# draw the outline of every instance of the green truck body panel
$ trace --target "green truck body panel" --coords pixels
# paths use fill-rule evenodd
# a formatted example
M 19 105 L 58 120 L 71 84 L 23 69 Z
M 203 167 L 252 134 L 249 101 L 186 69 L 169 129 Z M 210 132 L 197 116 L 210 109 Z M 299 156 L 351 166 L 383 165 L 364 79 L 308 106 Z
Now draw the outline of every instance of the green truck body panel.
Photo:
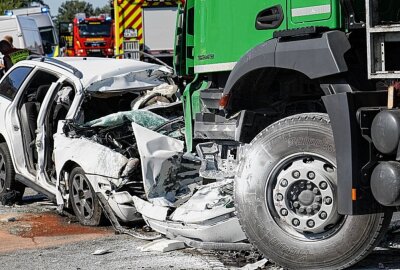
M 192 54 L 186 60 L 186 73 L 205 73 L 231 70 L 236 62 L 248 51 L 258 45 L 272 38 L 275 31 L 313 26 L 321 26 L 333 29 L 341 28 L 342 22 L 339 0 L 251 0 L 247 1 L 227 0 L 188 0 L 186 10 L 187 26 L 186 43 L 187 51 Z M 255 26 L 257 15 L 262 11 L 275 6 L 280 6 L 284 14 L 283 20 L 279 27 L 273 29 L 257 30 Z
M 288 29 L 298 28 L 310 26 L 317 26 L 328 27 L 332 29 L 340 28 L 341 24 L 341 18 L 339 1 L 333 0 L 316 0 L 312 1 L 294 0 L 289 0 L 287 12 L 289 16 L 288 23 Z
M 185 113 L 186 135 L 187 151 L 192 151 L 193 141 L 193 121 L 196 114 L 200 112 L 200 91 L 206 89 L 208 84 L 204 82 L 198 81 L 200 74 L 227 71 L 232 70 L 237 62 L 250 50 L 260 44 L 273 38 L 274 31 L 316 26 L 326 27 L 332 29 L 339 29 L 343 27 L 342 13 L 339 0 L 250 0 L 246 1 L 230 0 L 187 0 L 185 10 L 178 19 L 178 23 L 175 56 L 175 69 L 178 75 L 185 76 L 196 76 L 195 80 L 186 86 L 182 99 Z M 258 30 L 256 26 L 257 16 L 263 11 L 273 7 L 280 7 L 283 12 L 283 20 L 277 28 Z
M 198 82 L 198 75 L 196 75 L 195 79 L 185 87 L 182 97 L 183 106 L 185 118 L 185 132 L 186 146 L 187 152 L 191 152 L 193 149 L 193 123 L 195 115 L 201 111 L 200 96 L 200 92 L 208 87 L 209 85 L 207 81 Z
M 286 1 L 278 0 L 237 1 L 227 0 L 195 0 L 194 20 L 194 68 L 204 70 L 197 73 L 217 71 L 231 70 L 234 63 L 238 61 L 246 52 L 261 43 L 271 38 L 275 30 L 282 30 L 286 29 L 286 20 L 284 19 L 281 26 L 273 31 L 269 30 L 257 30 L 255 27 L 256 18 L 258 13 L 266 8 L 281 5 L 284 11 L 286 8 Z M 205 65 L 213 65 L 208 67 Z

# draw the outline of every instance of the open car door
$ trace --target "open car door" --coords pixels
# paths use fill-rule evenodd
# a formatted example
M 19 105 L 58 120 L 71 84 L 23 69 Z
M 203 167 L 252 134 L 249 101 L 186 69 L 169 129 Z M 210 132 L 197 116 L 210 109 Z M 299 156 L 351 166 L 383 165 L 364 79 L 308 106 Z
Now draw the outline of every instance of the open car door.
M 62 86 L 62 84 L 66 77 L 59 79 L 56 83 L 52 83 L 45 97 L 38 115 L 37 124 L 37 130 L 36 141 L 35 141 L 38 158 L 37 170 L 36 179 L 37 183 L 43 188 L 49 191 L 56 196 L 56 188 L 54 179 L 52 180 L 48 170 L 51 160 L 51 156 L 53 148 L 52 137 L 53 136 L 52 131 L 49 127 L 49 118 L 52 111 L 52 106 L 55 99 L 58 93 Z

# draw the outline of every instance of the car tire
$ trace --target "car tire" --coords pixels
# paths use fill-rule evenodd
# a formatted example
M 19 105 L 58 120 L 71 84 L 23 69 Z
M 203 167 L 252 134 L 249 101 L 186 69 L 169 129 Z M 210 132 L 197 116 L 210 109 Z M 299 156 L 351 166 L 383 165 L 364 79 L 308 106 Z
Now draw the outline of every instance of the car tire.
M 74 212 L 77 218 L 82 225 L 87 226 L 97 226 L 101 224 L 103 220 L 103 214 L 101 206 L 99 201 L 94 190 L 86 176 L 84 170 L 80 167 L 75 167 L 71 172 L 69 179 L 69 193 L 71 205 Z
M 10 152 L 6 143 L 0 143 L 0 196 L 10 191 L 16 191 L 16 195 L 13 199 L 13 203 L 21 201 L 25 190 L 25 186 L 21 183 L 17 182 L 15 179 L 15 172 Z
M 391 220 L 392 212 L 358 216 L 340 216 L 337 211 L 336 178 L 336 157 L 333 137 L 328 116 L 325 114 L 309 113 L 289 117 L 275 123 L 264 130 L 251 142 L 240 165 L 238 174 L 235 180 L 235 201 L 238 218 L 250 242 L 270 260 L 285 268 L 292 269 L 344 269 L 356 263 L 367 255 L 379 243 Z

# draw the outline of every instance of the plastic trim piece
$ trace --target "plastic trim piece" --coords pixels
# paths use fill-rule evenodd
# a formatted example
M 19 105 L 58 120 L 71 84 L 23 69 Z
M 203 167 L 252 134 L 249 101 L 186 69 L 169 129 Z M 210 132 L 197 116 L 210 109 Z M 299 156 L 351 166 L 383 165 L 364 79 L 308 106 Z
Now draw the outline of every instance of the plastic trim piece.
M 286 38 L 272 39 L 256 47 L 243 56 L 232 71 L 226 84 L 224 91 L 224 95 L 228 95 L 235 86 L 237 82 L 247 74 L 253 71 L 264 68 L 278 68 L 298 71 L 304 74 L 311 79 L 315 79 L 348 71 L 348 68 L 345 60 L 344 55 L 351 47 L 347 37 L 345 33 L 341 31 L 330 31 L 321 34 L 317 37 L 294 38 L 295 39 Z
M 229 63 L 212 64 L 202 65 L 198 65 L 194 67 L 195 74 L 196 73 L 203 73 L 212 72 L 229 71 L 233 69 L 236 65 L 237 62 L 227 62 Z

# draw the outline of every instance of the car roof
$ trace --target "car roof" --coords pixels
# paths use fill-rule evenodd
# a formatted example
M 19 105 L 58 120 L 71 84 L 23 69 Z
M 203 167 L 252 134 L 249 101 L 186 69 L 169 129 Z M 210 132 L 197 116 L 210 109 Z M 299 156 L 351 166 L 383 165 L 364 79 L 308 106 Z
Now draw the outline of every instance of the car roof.
M 84 89 L 87 88 L 96 82 L 103 81 L 107 79 L 116 77 L 131 73 L 136 73 L 151 70 L 159 70 L 162 66 L 145 62 L 128 59 L 97 58 L 96 58 L 96 57 L 59 57 L 55 58 L 40 58 L 18 62 L 18 66 L 28 62 L 34 62 L 34 65 L 42 66 L 50 68 L 49 65 L 53 65 L 67 70 L 79 78 Z

